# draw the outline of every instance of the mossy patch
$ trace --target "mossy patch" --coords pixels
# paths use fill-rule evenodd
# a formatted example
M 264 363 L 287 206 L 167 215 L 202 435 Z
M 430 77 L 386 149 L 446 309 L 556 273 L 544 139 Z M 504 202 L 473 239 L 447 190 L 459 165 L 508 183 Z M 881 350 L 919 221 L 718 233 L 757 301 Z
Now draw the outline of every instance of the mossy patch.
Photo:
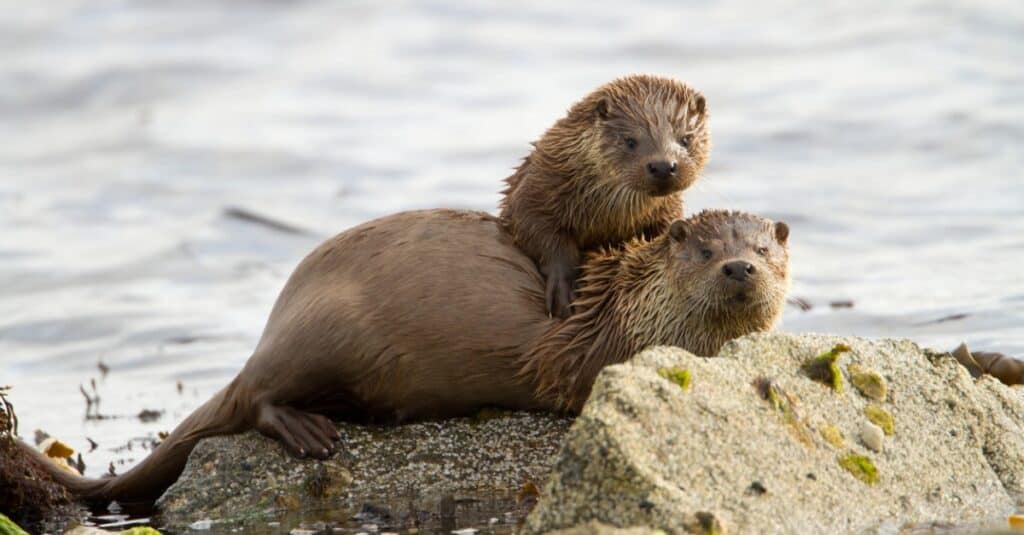
M 690 370 L 677 367 L 672 367 L 670 368 L 662 368 L 658 370 L 658 374 L 665 379 L 678 385 L 684 391 L 689 389 L 692 377 Z
M 847 370 L 849 373 L 851 382 L 858 391 L 867 398 L 877 401 L 885 401 L 887 394 L 887 384 L 884 378 L 874 370 L 853 363 L 848 366 Z
M 119 535 L 161 535 L 161 532 L 153 528 L 149 527 L 134 527 L 127 530 L 124 530 L 119 533 Z
M 835 345 L 832 349 L 821 354 L 806 361 L 802 367 L 804 371 L 810 378 L 824 383 L 837 392 L 843 392 L 842 374 L 837 364 L 838 359 L 842 353 L 848 352 L 852 349 L 846 344 L 840 343 Z
M 28 535 L 28 533 L 2 513 L 0 513 L 0 535 Z
M 866 456 L 854 454 L 848 454 L 837 459 L 840 466 L 858 479 L 869 485 L 876 483 L 878 478 L 878 471 L 872 460 Z
M 837 448 L 844 448 L 845 438 L 842 432 L 835 426 L 830 424 L 826 424 L 819 427 L 819 432 L 826 442 Z
M 864 413 L 868 420 L 877 425 L 882 429 L 885 435 L 890 436 L 894 434 L 895 428 L 895 423 L 893 415 L 883 408 L 876 405 L 869 405 L 864 409 Z

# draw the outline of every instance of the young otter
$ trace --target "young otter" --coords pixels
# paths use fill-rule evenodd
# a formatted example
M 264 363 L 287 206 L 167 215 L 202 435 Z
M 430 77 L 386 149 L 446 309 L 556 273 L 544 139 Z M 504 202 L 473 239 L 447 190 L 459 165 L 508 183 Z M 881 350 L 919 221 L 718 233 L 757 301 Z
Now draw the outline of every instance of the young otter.
M 363 224 L 326 241 L 300 263 L 279 296 L 257 348 L 237 378 L 184 420 L 147 459 L 121 476 L 92 481 L 53 467 L 52 476 L 80 497 L 93 502 L 154 500 L 177 479 L 194 445 L 200 438 L 254 428 L 281 441 L 294 454 L 326 458 L 339 434 L 324 414 L 355 421 L 374 419 L 398 420 L 471 414 L 482 406 L 500 406 L 512 409 L 578 411 L 601 367 L 626 360 L 641 348 L 654 344 L 674 344 L 702 354 L 712 354 L 729 338 L 771 328 L 781 313 L 788 281 L 785 225 L 743 214 L 710 211 L 672 225 L 671 231 L 652 240 L 636 239 L 621 250 L 601 250 L 583 267 L 578 314 L 564 322 L 549 318 L 544 306 L 544 284 L 533 262 L 516 247 L 498 220 L 484 213 L 436 210 L 400 213 Z
M 617 246 L 635 237 L 659 235 L 683 213 L 681 193 L 697 179 L 709 157 L 710 141 L 704 96 L 680 82 L 666 78 L 638 75 L 622 78 L 601 86 L 575 105 L 534 143 L 534 150 L 508 179 L 500 213 L 521 249 L 536 262 L 546 281 L 545 294 L 548 311 L 560 318 L 569 316 L 577 270 L 585 253 L 606 246 Z

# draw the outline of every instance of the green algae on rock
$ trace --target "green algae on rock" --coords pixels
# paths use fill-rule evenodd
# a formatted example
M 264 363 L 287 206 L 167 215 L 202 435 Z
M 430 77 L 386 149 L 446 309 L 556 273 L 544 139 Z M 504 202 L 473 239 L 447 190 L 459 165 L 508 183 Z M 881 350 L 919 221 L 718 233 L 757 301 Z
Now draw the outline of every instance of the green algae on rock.
M 684 391 L 689 389 L 691 382 L 691 375 L 690 370 L 676 367 L 669 368 L 662 368 L 658 370 L 658 374 L 662 377 L 678 385 Z
M 868 405 L 864 410 L 864 415 L 873 423 L 881 428 L 885 435 L 890 436 L 894 434 L 895 428 L 894 416 L 882 407 L 875 405 Z
M 841 467 L 858 479 L 869 485 L 875 484 L 878 479 L 878 471 L 871 459 L 865 456 L 856 454 L 847 454 L 836 459 Z
M 837 448 L 843 448 L 845 444 L 845 437 L 836 425 L 826 424 L 819 427 L 819 432 L 825 441 Z
M 671 533 L 687 533 L 697 512 L 711 511 L 731 533 L 868 533 L 895 518 L 907 523 L 951 521 L 960 525 L 1011 512 L 1024 501 L 1024 389 L 1007 387 L 987 376 L 975 381 L 952 357 L 934 358 L 908 340 L 871 340 L 814 335 L 758 334 L 728 342 L 715 358 L 699 357 L 677 348 L 655 347 L 643 351 L 628 362 L 603 369 L 588 401 L 567 435 L 541 498 L 523 526 L 523 534 L 536 534 L 598 522 L 615 526 L 647 526 Z M 840 395 L 807 378 L 801 367 L 809 356 L 840 343 L 850 346 L 858 364 L 876 370 L 886 378 L 890 392 L 885 407 L 900 418 L 900 440 L 886 441 L 883 453 L 874 454 L 855 440 L 858 430 L 867 424 L 862 396 Z M 815 434 L 828 424 L 846 434 L 843 447 L 836 449 L 813 436 L 817 448 L 808 448 L 793 439 L 785 418 L 784 393 L 795 402 L 800 423 Z M 650 394 L 676 389 L 656 373 L 671 366 L 689 370 L 700 382 L 684 396 Z M 862 477 L 875 482 L 869 487 L 838 462 L 847 455 L 863 455 L 870 464 L 851 457 L 845 463 Z M 765 377 L 782 389 L 751 388 Z M 768 493 L 745 493 L 754 481 L 761 483 Z
M 843 392 L 842 374 L 837 364 L 837 361 L 841 354 L 851 350 L 850 346 L 844 343 L 837 343 L 830 350 L 820 354 L 806 361 L 802 367 L 805 372 L 810 378 L 824 383 L 837 392 Z
M 871 369 L 863 367 L 855 363 L 851 363 L 847 369 L 850 375 L 850 381 L 861 394 L 870 399 L 877 401 L 884 402 L 887 395 L 887 384 L 884 378 L 878 373 Z

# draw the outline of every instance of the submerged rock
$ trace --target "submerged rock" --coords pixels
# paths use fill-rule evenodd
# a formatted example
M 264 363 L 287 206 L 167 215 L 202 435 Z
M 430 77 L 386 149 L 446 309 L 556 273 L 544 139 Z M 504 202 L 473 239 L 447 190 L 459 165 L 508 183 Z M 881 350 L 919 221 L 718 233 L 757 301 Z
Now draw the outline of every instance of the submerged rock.
M 514 413 L 485 409 L 475 417 L 393 426 L 367 426 L 340 424 L 341 441 L 337 453 L 325 461 L 295 459 L 278 444 L 254 432 L 202 440 L 197 446 L 178 481 L 157 502 L 163 525 L 174 532 L 211 518 L 217 525 L 262 521 L 318 510 L 319 518 L 344 522 L 354 516 L 358 520 L 395 526 L 421 520 L 418 516 L 436 515 L 441 525 L 469 502 L 506 494 L 509 509 L 516 507 L 516 494 L 528 482 L 543 483 L 571 419 L 548 414 Z
M 600 374 L 589 401 L 566 437 L 550 479 L 523 530 L 531 534 L 583 526 L 590 522 L 623 527 L 645 526 L 669 532 L 858 532 L 888 523 L 999 521 L 1004 527 L 1007 516 L 1024 505 L 1024 389 L 1007 387 L 989 376 L 976 380 L 950 355 L 923 350 L 909 341 L 784 335 L 753 335 L 727 344 L 718 358 L 701 358 L 676 348 L 652 348 L 627 363 L 610 367 Z M 859 441 L 841 438 L 859 436 L 867 414 L 895 426 L 882 451 L 873 451 Z M 886 395 L 861 395 L 859 388 L 842 388 L 848 363 L 885 379 Z M 825 381 L 807 372 L 807 363 L 842 344 L 851 347 Z M 668 368 L 688 370 L 688 388 L 684 391 L 658 371 Z

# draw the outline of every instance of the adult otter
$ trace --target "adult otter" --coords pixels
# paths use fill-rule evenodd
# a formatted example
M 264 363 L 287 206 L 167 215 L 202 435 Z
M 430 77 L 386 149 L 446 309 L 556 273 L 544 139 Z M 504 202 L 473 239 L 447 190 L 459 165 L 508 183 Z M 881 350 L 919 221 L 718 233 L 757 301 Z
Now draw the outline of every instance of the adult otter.
M 585 253 L 606 246 L 617 246 L 637 236 L 658 236 L 683 213 L 681 192 L 695 182 L 709 157 L 710 143 L 705 100 L 700 93 L 676 80 L 644 75 L 620 78 L 598 88 L 575 105 L 534 143 L 534 150 L 508 179 L 500 212 L 519 247 L 536 262 L 546 281 L 546 306 L 553 315 L 563 318 L 569 316 L 577 270 Z
M 546 314 L 542 279 L 533 262 L 517 248 L 496 218 L 477 212 L 433 210 L 397 214 L 360 225 L 323 243 L 300 263 L 279 296 L 257 348 L 235 380 L 184 420 L 148 458 L 121 476 L 99 480 L 81 479 L 53 466 L 53 477 L 90 502 L 154 500 L 177 479 L 194 445 L 200 438 L 255 428 L 282 441 L 294 454 L 326 458 L 338 434 L 324 413 L 355 421 L 370 418 L 395 420 L 468 414 L 487 404 L 515 409 L 578 411 L 602 366 L 624 361 L 646 345 L 669 344 L 712 355 L 726 340 L 754 331 L 768 331 L 780 316 L 788 283 L 787 226 L 750 215 L 709 211 L 671 225 L 670 231 L 652 240 L 636 239 L 620 250 L 599 251 L 583 268 L 577 314 L 561 323 Z

